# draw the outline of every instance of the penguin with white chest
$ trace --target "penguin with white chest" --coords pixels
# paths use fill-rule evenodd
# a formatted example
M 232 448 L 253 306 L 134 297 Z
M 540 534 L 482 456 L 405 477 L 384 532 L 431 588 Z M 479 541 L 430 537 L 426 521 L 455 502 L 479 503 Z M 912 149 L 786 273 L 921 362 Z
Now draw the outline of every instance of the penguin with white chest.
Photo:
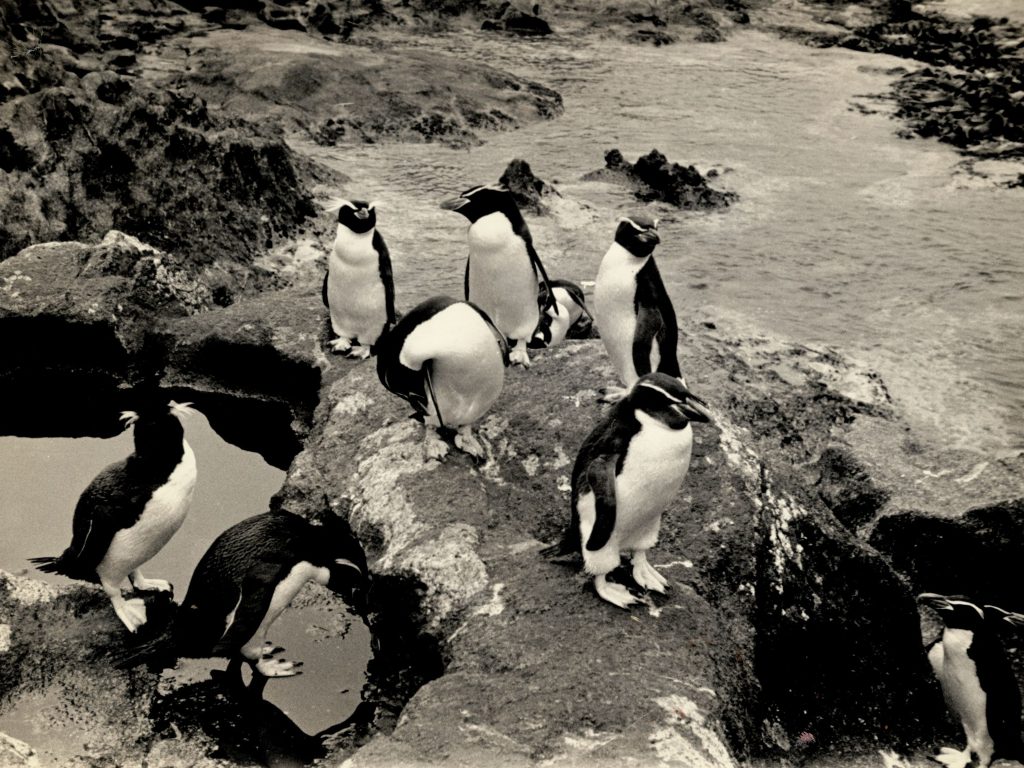
M 1017 627 L 1024 626 L 1024 616 L 1007 612 L 994 606 L 979 607 L 963 597 L 925 593 L 918 596 L 919 602 L 935 610 L 943 622 L 942 636 L 928 649 L 928 659 L 941 686 L 947 705 L 961 724 L 967 739 L 967 748 L 962 751 L 944 747 L 935 759 L 949 766 L 987 768 L 996 760 L 1006 759 L 1021 761 L 1024 757 L 1024 746 L 1021 739 L 1021 697 L 1015 676 L 997 633 L 997 624 L 1004 623 Z
M 414 417 L 423 422 L 425 427 L 425 454 L 428 459 L 442 459 L 448 452 L 448 446 L 439 433 L 447 429 L 455 429 L 454 443 L 456 447 L 478 459 L 485 458 L 485 449 L 472 433 L 471 426 L 484 415 L 498 398 L 503 388 L 505 367 L 509 364 L 508 351 L 504 336 L 494 325 L 486 313 L 472 303 L 445 297 L 434 297 L 422 303 L 407 314 L 379 343 L 377 366 L 378 377 L 385 388 L 409 402 L 415 409 Z
M 231 684 L 240 684 L 243 663 L 264 678 L 300 675 L 302 663 L 279 658 L 283 650 L 266 639 L 272 625 L 307 583 L 313 582 L 334 591 L 358 611 L 363 608 L 368 580 L 365 554 L 347 524 L 330 513 L 317 526 L 295 514 L 275 509 L 246 519 L 230 527 L 217 537 L 197 564 L 183 602 L 167 633 L 132 651 L 129 657 L 118 662 L 121 667 L 156 661 L 170 666 L 177 658 L 228 657 L 227 677 Z
M 322 298 L 329 311 L 332 330 L 336 337 L 329 344 L 332 351 L 359 360 L 370 356 L 380 335 L 396 321 L 393 274 L 389 251 L 376 226 L 376 211 L 374 202 L 338 200 L 336 238 L 328 260 L 328 269 L 323 281 Z
M 562 555 L 581 550 L 586 573 L 593 575 L 598 596 L 622 609 L 639 601 L 624 585 L 607 582 L 607 575 L 619 566 L 622 554 L 631 554 L 633 580 L 644 589 L 663 593 L 669 583 L 648 561 L 647 552 L 656 544 L 663 512 L 680 489 L 688 471 L 693 441 L 691 422 L 706 422 L 711 417 L 704 402 L 688 391 L 679 379 L 656 372 L 641 377 L 627 394 L 584 440 L 573 468 L 571 488 L 571 519 L 561 543 L 545 551 L 546 555 Z
M 643 215 L 622 218 L 617 228 L 614 241 L 601 261 L 595 287 L 595 305 L 600 333 L 609 356 L 625 387 L 607 387 L 602 390 L 602 401 L 615 403 L 644 374 L 657 371 L 677 378 L 681 376 L 677 353 L 678 327 L 675 312 L 653 257 L 653 252 L 660 239 L 657 230 L 657 221 Z
M 573 328 L 585 328 L 584 322 L 593 322 L 593 318 L 586 304 L 582 288 L 573 281 L 557 279 L 550 281 L 553 303 L 547 301 L 542 283 L 538 301 L 541 308 L 542 318 L 528 346 L 532 349 L 550 348 L 559 345 Z
M 480 307 L 508 340 L 511 362 L 528 368 L 531 364 L 527 348 L 541 320 L 542 313 L 554 304 L 550 283 L 545 269 L 534 247 L 530 231 L 510 191 L 502 185 L 486 185 L 472 188 L 442 203 L 442 209 L 457 211 L 469 220 L 468 238 L 469 252 L 465 275 L 465 298 Z M 538 307 L 538 294 L 542 289 L 547 297 L 542 307 Z
M 31 560 L 42 571 L 100 584 L 110 600 L 117 615 L 132 633 L 146 622 L 146 608 L 142 598 L 125 599 L 120 590 L 126 577 L 138 591 L 173 591 L 168 581 L 144 578 L 139 568 L 161 550 L 183 523 L 190 506 L 197 475 L 195 456 L 184 435 L 180 417 L 192 412 L 188 405 L 171 402 L 164 404 L 150 404 L 138 411 L 125 411 L 121 417 L 128 425 L 134 425 L 134 452 L 125 459 L 108 466 L 95 477 L 81 495 L 74 510 L 72 543 L 60 556 L 35 558 Z

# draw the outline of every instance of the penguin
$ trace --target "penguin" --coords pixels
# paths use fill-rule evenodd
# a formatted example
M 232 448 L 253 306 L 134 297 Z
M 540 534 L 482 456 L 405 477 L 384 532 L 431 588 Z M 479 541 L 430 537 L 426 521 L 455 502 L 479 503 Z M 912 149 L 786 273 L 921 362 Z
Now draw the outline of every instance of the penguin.
M 484 415 L 497 399 L 503 388 L 505 368 L 509 365 L 509 353 L 505 338 L 483 310 L 472 303 L 447 297 L 434 297 L 421 303 L 406 315 L 378 344 L 377 375 L 385 388 L 409 402 L 415 409 L 414 417 L 425 424 L 424 450 L 427 459 L 441 460 L 448 454 L 448 446 L 441 436 L 444 431 L 455 429 L 454 445 L 479 460 L 485 457 L 484 447 L 472 433 L 471 426 Z
M 139 568 L 161 550 L 183 523 L 190 507 L 197 475 L 195 456 L 184 435 L 181 417 L 194 412 L 190 404 L 171 401 L 167 404 L 149 403 L 138 411 L 125 411 L 120 415 L 126 427 L 133 426 L 134 452 L 122 461 L 111 464 L 99 473 L 82 493 L 74 510 L 72 543 L 59 557 L 39 557 L 30 560 L 40 571 L 100 584 L 113 605 L 114 611 L 130 632 L 135 633 L 146 621 L 146 608 L 142 598 L 124 599 L 120 587 L 127 577 L 135 590 L 173 592 L 172 585 L 164 580 L 144 578 Z
M 944 624 L 941 637 L 927 649 L 927 656 L 951 711 L 960 722 L 967 739 L 967 748 L 961 752 L 945 746 L 934 759 L 950 766 L 972 766 L 986 768 L 998 759 L 1023 760 L 1024 754 L 1020 728 L 1021 698 L 1016 679 L 997 633 L 998 625 L 1003 622 L 1015 626 L 1024 626 L 1024 616 L 1007 612 L 995 606 L 980 607 L 963 597 L 924 593 L 918 596 L 918 601 L 936 611 Z
M 614 241 L 602 259 L 595 285 L 595 305 L 600 333 L 609 356 L 625 387 L 609 387 L 602 389 L 602 402 L 615 402 L 622 398 L 639 377 L 655 370 L 677 378 L 681 376 L 677 354 L 678 328 L 675 312 L 652 254 L 660 240 L 657 230 L 657 220 L 641 215 L 621 218 L 616 230 Z
M 593 323 L 593 317 L 586 305 L 582 288 L 575 283 L 567 280 L 551 280 L 550 285 L 554 301 L 552 305 L 547 299 L 542 283 L 538 295 L 538 300 L 541 310 L 541 320 L 529 344 L 529 348 L 536 349 L 558 346 L 572 329 L 582 325 L 586 322 Z
M 648 561 L 647 552 L 657 541 L 662 515 L 681 487 L 688 470 L 692 447 L 691 422 L 707 422 L 711 418 L 705 402 L 688 391 L 678 378 L 657 372 L 643 375 L 584 440 L 574 465 L 571 484 L 571 519 L 561 542 L 543 552 L 550 557 L 581 551 L 586 573 L 593 575 L 596 592 L 603 599 L 623 609 L 639 601 L 625 586 L 608 582 L 606 576 L 620 565 L 621 554 L 631 554 L 633 580 L 643 589 L 664 593 L 669 583 Z
M 136 648 L 116 664 L 125 669 L 142 663 L 170 666 L 179 658 L 227 657 L 230 661 L 225 674 L 228 684 L 241 686 L 243 664 L 249 664 L 255 674 L 267 678 L 300 675 L 302 663 L 279 657 L 283 650 L 267 640 L 269 629 L 308 581 L 316 582 L 341 595 L 349 605 L 362 613 L 368 580 L 365 554 L 345 521 L 328 513 L 319 526 L 285 510 L 273 510 L 247 518 L 229 527 L 214 540 L 195 568 L 184 600 L 170 627 L 160 636 Z M 262 693 L 262 683 L 257 683 L 253 690 Z
M 393 275 L 389 252 L 382 236 L 376 228 L 375 202 L 337 200 L 337 230 L 333 248 L 328 258 L 328 269 L 323 281 L 322 292 L 323 303 L 329 309 L 331 326 L 336 338 L 328 343 L 332 351 L 356 359 L 365 359 L 373 353 L 375 344 L 383 331 L 394 324 L 396 319 Z
M 527 349 L 544 312 L 554 306 L 554 299 L 546 271 L 534 247 L 529 229 L 509 189 L 501 184 L 474 187 L 441 204 L 442 209 L 457 211 L 469 220 L 468 238 L 469 249 L 464 282 L 465 298 L 481 308 L 508 340 L 511 362 L 528 368 L 531 364 Z M 538 290 L 546 295 L 542 308 L 538 307 Z M 539 290 L 538 281 L 544 286 Z

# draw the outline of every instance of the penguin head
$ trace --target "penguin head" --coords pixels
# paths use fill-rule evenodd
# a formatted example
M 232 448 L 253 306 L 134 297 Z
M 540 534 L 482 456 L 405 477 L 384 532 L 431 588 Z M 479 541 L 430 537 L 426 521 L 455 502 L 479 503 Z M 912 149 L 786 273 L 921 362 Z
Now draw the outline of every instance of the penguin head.
M 1000 627 L 1005 627 L 1024 628 L 1024 614 L 1007 611 L 1000 607 L 989 604 L 983 605 L 983 610 L 986 621 L 993 623 Z
M 917 601 L 931 608 L 936 611 L 946 627 L 953 629 L 960 629 L 976 631 L 984 627 L 986 618 L 983 609 L 963 596 L 958 595 L 946 596 L 934 593 L 923 593 L 917 596 Z
M 501 184 L 476 186 L 463 192 L 460 196 L 446 200 L 440 204 L 442 209 L 456 211 L 464 216 L 472 223 L 488 215 L 499 212 L 503 213 L 512 221 L 522 218 L 514 199 L 508 188 Z
M 318 525 L 317 539 L 320 546 L 318 565 L 326 566 L 329 572 L 328 589 L 341 596 L 350 607 L 360 614 L 365 612 L 367 591 L 369 582 L 368 566 L 363 548 L 346 521 L 332 512 L 325 512 L 315 521 Z
M 152 399 L 141 407 L 138 411 L 123 411 L 120 417 L 125 427 L 134 426 L 133 436 L 136 455 L 145 456 L 180 450 L 184 435 L 184 430 L 180 418 L 195 412 L 190 403 L 178 403 L 172 400 L 166 402 L 161 399 Z
M 707 422 L 712 418 L 705 402 L 691 393 L 681 380 L 667 374 L 655 372 L 645 375 L 638 380 L 627 397 L 623 402 L 636 411 L 642 412 L 673 429 L 683 429 L 691 422 Z
M 339 205 L 337 209 L 337 221 L 340 226 L 344 226 L 356 234 L 369 232 L 375 228 L 376 222 L 375 206 L 377 202 L 369 202 L 358 200 L 351 201 L 342 199 L 335 202 Z
M 660 240 L 657 230 L 658 221 L 643 214 L 636 214 L 621 219 L 615 233 L 615 241 L 630 253 L 639 258 L 645 258 L 651 254 Z

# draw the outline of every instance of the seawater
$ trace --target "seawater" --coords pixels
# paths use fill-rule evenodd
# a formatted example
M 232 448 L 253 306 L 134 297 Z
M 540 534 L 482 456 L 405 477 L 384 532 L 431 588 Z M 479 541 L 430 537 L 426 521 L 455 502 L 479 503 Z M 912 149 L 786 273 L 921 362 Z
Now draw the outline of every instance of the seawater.
M 438 292 L 461 296 L 465 251 L 465 220 L 437 207 L 441 200 L 476 184 L 496 181 L 510 159 L 525 158 L 539 177 L 556 183 L 561 194 L 548 217 L 527 217 L 540 254 L 552 276 L 593 281 L 619 216 L 645 207 L 663 220 L 656 257 L 681 318 L 713 321 L 736 335 L 761 334 L 798 343 L 828 346 L 879 371 L 898 405 L 922 438 L 994 456 L 1024 451 L 1024 345 L 1022 341 L 1024 192 L 967 175 L 954 148 L 932 140 L 900 138 L 887 93 L 892 80 L 914 62 L 839 49 L 815 49 L 752 30 L 736 30 L 727 42 L 647 47 L 592 37 L 521 41 L 472 31 L 418 42 L 496 66 L 556 88 L 564 97 L 565 113 L 556 119 L 488 137 L 484 145 L 465 150 L 431 144 L 296 146 L 352 177 L 343 193 L 379 201 L 378 225 L 391 247 L 400 309 Z M 720 172 L 711 185 L 739 193 L 739 202 L 724 211 L 701 213 L 636 202 L 621 186 L 581 181 L 581 175 L 604 166 L 603 153 L 614 146 L 632 161 L 656 147 L 674 162 Z M 392 49 L 412 44 L 401 37 Z

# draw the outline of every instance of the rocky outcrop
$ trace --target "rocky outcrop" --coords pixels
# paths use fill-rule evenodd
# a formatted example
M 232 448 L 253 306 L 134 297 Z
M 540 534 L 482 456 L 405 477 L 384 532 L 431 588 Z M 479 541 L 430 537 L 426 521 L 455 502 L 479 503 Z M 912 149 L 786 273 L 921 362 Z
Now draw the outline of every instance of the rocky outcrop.
M 526 37 L 533 37 L 550 35 L 553 31 L 549 23 L 540 16 L 540 4 L 535 4 L 527 11 L 516 7 L 510 2 L 503 2 L 499 8 L 497 14 L 483 22 L 481 29 L 488 31 L 499 31 Z
M 514 159 L 508 164 L 498 181 L 509 189 L 520 209 L 539 215 L 546 213 L 548 208 L 543 199 L 558 194 L 557 190 L 549 183 L 535 176 L 528 162 L 521 159 Z
M 727 207 L 739 197 L 735 193 L 718 191 L 709 186 L 705 177 L 692 166 L 682 166 L 676 163 L 670 163 L 665 156 L 656 149 L 641 157 L 634 163 L 629 163 L 616 148 L 605 153 L 606 168 L 584 175 L 585 180 L 619 182 L 632 188 L 636 198 L 643 201 L 663 201 L 684 209 L 709 209 Z

